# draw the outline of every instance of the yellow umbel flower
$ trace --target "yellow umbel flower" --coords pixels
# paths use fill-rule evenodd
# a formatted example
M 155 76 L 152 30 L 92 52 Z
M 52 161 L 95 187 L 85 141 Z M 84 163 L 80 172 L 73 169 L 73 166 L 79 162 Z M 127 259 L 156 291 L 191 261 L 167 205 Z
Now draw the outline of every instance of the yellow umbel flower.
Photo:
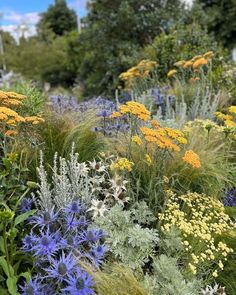
M 177 62 L 173 65 L 177 67 L 181 67 L 187 62 L 185 60 L 182 60 Z
M 152 164 L 152 160 L 149 154 L 145 154 L 145 158 L 148 165 L 150 166 Z
M 193 64 L 193 62 L 191 61 L 187 61 L 183 66 L 184 69 L 190 68 Z
M 173 69 L 171 70 L 167 73 L 167 77 L 170 78 L 174 76 L 175 74 L 176 76 L 177 70 Z
M 189 164 L 194 168 L 200 168 L 201 166 L 200 158 L 199 157 L 196 153 L 191 150 L 187 150 L 189 151 L 186 151 L 182 159 L 183 159 L 183 161 Z
M 207 59 L 202 57 L 202 58 L 197 59 L 193 64 L 193 69 L 197 69 L 200 68 L 200 67 L 208 64 L 208 60 Z
M 220 113 L 222 112 L 215 112 L 215 114 L 218 119 L 225 120 L 233 120 L 233 117 L 231 115 Z
M 210 51 L 206 52 L 203 56 L 204 58 L 209 59 L 213 57 L 214 57 L 214 52 L 213 51 Z
M 118 159 L 114 164 L 113 162 L 112 168 L 115 169 L 123 171 L 126 170 L 129 172 L 133 171 L 132 170 L 133 165 L 134 167 L 134 163 L 130 161 L 126 158 L 122 158 Z
M 113 112 L 110 117 L 113 118 L 119 118 L 123 115 L 119 112 Z
M 142 141 L 140 137 L 136 135 L 134 136 L 132 136 L 132 142 L 136 143 L 137 145 L 141 145 L 142 143 Z
M 230 106 L 229 108 L 229 112 L 232 113 L 236 114 L 236 106 Z
M 125 114 L 131 114 L 135 116 L 141 120 L 146 121 L 150 119 L 150 115 L 151 115 L 150 111 L 148 111 L 144 105 L 138 102 L 133 101 L 129 101 L 125 104 L 120 106 L 119 109 L 119 110 L 122 115 Z
M 225 120 L 224 122 L 225 126 L 230 127 L 236 127 L 236 123 L 234 121 L 230 120 Z

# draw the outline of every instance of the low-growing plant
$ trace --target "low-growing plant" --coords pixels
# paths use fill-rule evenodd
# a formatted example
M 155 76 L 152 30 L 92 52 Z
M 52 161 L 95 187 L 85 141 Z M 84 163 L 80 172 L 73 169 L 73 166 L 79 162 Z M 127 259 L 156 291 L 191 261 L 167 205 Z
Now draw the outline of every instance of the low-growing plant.
M 214 278 L 218 277 L 218 272 L 224 268 L 224 264 L 233 249 L 224 242 L 223 234 L 233 229 L 234 225 L 229 216 L 225 213 L 223 204 L 219 201 L 211 197 L 194 193 L 187 193 L 189 194 L 179 196 L 168 190 L 166 207 L 163 213 L 159 214 L 159 218 L 162 232 L 169 231 L 173 226 L 180 230 L 183 238 L 182 244 L 184 245 L 186 253 L 186 264 L 192 274 L 198 274 L 200 277 L 210 281 Z M 220 235 L 221 239 L 217 239 Z
M 27 174 L 27 170 L 21 167 L 17 155 L 13 154 L 9 154 L 6 158 L 1 158 L 1 165 L 0 182 L 1 186 L 0 195 L 0 222 L 1 220 L 0 229 L 0 293 L 4 295 L 9 294 L 14 295 L 19 294 L 17 290 L 17 282 L 24 277 L 29 277 L 29 271 L 28 267 L 31 265 L 32 259 L 26 256 L 21 249 L 21 239 L 23 236 L 25 231 L 24 222 L 28 217 L 34 214 L 35 210 L 29 210 L 26 213 L 21 207 L 23 199 L 29 194 L 30 189 L 36 185 L 32 182 L 28 182 L 26 185 Z
M 131 270 L 123 265 L 116 264 L 112 264 L 104 267 L 104 269 L 99 271 L 95 272 L 90 271 L 95 281 L 95 287 L 97 295 L 131 295 L 129 294 L 136 295 L 149 295 L 148 290 L 147 292 Z
M 155 250 L 159 241 L 158 231 L 148 227 L 155 219 L 155 218 L 144 202 L 138 204 L 129 210 L 124 210 L 120 205 L 116 205 L 109 210 L 105 216 L 96 218 L 95 223 L 107 233 L 106 244 L 115 258 L 130 268 L 140 272 L 145 265 L 149 263 L 151 258 L 155 255 Z
M 196 279 L 189 280 L 187 281 L 181 272 L 178 266 L 178 262 L 176 258 L 165 256 L 167 255 L 160 255 L 160 257 L 154 259 L 152 266 L 154 268 L 152 269 L 153 275 L 146 275 L 144 279 L 144 287 L 148 290 L 148 294 L 153 295 L 159 294 L 166 295 L 172 294 L 179 295 L 198 295 L 201 287 L 201 282 Z

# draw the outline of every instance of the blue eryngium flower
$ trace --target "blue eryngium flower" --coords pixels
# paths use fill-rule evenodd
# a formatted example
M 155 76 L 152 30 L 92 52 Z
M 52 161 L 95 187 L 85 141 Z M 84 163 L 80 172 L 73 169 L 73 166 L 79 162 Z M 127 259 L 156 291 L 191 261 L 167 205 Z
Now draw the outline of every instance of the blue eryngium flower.
M 68 276 L 73 274 L 76 270 L 76 267 L 78 267 L 78 263 L 72 253 L 73 252 L 68 252 L 70 253 L 66 255 L 63 251 L 62 254 L 59 259 L 55 259 L 53 257 L 50 261 L 50 267 L 44 269 L 46 272 L 46 277 L 56 279 L 61 282 L 66 281 L 64 280 L 68 279 Z
M 82 233 L 81 240 L 82 242 L 93 243 L 97 242 L 98 241 L 104 237 L 105 235 L 103 231 L 102 230 L 92 229 L 90 230 L 85 231 Z
M 37 238 L 37 239 L 33 247 L 32 248 L 33 253 L 34 251 L 34 256 L 44 256 L 49 258 L 52 256 L 57 252 L 58 248 L 58 243 L 57 239 L 58 237 L 58 233 L 51 233 L 48 228 L 46 232 L 41 231 Z
M 65 208 L 65 212 L 69 214 L 80 214 L 82 209 L 82 207 L 80 201 L 73 201 Z
M 21 203 L 20 208 L 20 213 L 25 213 L 31 210 L 33 205 L 33 203 L 32 199 L 26 198 L 24 198 Z
M 42 211 L 38 212 L 38 214 L 32 217 L 30 221 L 31 224 L 34 224 L 34 226 L 37 226 L 41 228 L 42 229 L 47 228 L 52 225 L 56 223 L 57 221 L 58 213 L 55 212 L 54 207 L 53 209 L 46 211 Z
M 42 292 L 43 286 L 38 278 L 33 279 L 35 280 L 31 279 L 30 279 L 29 283 L 25 283 L 25 285 L 24 286 L 20 286 L 21 290 L 22 290 L 21 295 L 40 295 L 44 294 Z
M 78 201 L 74 201 L 65 208 L 57 212 L 53 210 L 46 212 L 39 212 L 30 220 L 30 224 L 33 225 L 31 233 L 23 239 L 23 249 L 34 256 L 34 272 L 39 275 L 42 288 L 39 293 L 31 293 L 41 295 L 57 295 L 62 294 L 67 295 L 74 294 L 85 295 L 94 294 L 92 279 L 89 274 L 82 270 L 77 263 L 78 260 L 85 260 L 90 263 L 93 267 L 100 267 L 107 248 L 101 244 L 104 237 L 104 232 L 99 229 L 88 229 L 91 222 L 89 214 L 87 212 L 87 207 Z
M 91 294 L 91 295 L 95 294 L 92 288 L 94 284 L 92 280 L 92 278 L 89 274 L 78 269 L 76 274 L 74 275 L 70 275 L 68 281 L 67 279 L 68 286 L 62 290 L 68 292 L 68 294 L 75 295 L 87 295 Z
M 23 239 L 23 244 L 22 249 L 27 252 L 28 251 L 32 251 L 32 248 L 35 244 L 37 240 L 37 238 L 32 232 L 31 230 L 30 234 L 26 235 Z
M 236 189 L 231 189 L 227 192 L 226 197 L 224 201 L 224 205 L 227 206 L 236 207 Z

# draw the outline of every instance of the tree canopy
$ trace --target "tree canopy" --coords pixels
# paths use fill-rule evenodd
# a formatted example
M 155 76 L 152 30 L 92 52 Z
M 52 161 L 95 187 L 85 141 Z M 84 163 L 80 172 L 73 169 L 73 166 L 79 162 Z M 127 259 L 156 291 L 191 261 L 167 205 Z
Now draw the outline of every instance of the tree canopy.
M 230 48 L 236 46 L 236 0 L 196 0 L 201 4 L 204 11 L 207 15 L 207 25 L 210 32 L 213 33 L 218 41 L 222 42 L 223 45 Z
M 41 18 L 38 25 L 38 30 L 39 34 L 42 34 L 46 29 L 50 29 L 55 35 L 57 35 L 61 36 L 71 31 L 76 30 L 77 26 L 77 17 L 75 11 L 69 8 L 65 0 L 55 0 L 55 3 L 52 5 L 50 5 L 47 11 L 41 14 Z

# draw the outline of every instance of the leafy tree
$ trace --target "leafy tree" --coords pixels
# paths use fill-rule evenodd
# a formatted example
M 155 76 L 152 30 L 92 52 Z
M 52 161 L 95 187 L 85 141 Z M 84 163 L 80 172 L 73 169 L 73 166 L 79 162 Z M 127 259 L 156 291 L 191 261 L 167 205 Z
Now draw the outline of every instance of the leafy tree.
M 236 45 L 236 0 L 197 0 L 195 1 L 201 4 L 203 9 L 207 16 L 207 24 L 209 31 L 213 33 L 218 41 L 222 42 L 223 45 L 230 48 Z
M 77 17 L 75 11 L 71 9 L 69 9 L 65 0 L 55 0 L 54 4 L 49 6 L 48 10 L 41 15 L 41 19 L 39 22 L 38 26 L 38 30 L 39 34 L 43 35 L 47 35 L 45 33 L 49 30 L 50 30 L 56 35 L 62 36 L 66 33 L 77 29 Z
M 114 89 L 118 82 L 119 73 L 127 69 L 131 64 L 130 55 L 137 51 L 143 46 L 150 43 L 159 34 L 164 31 L 166 32 L 178 23 L 183 21 L 186 11 L 181 0 L 168 0 L 164 1 L 156 0 L 152 0 L 148 1 L 144 0 L 94 0 L 89 2 L 88 9 L 88 15 L 85 21 L 86 26 L 79 38 L 80 42 L 80 54 L 78 58 L 80 61 L 79 76 L 85 85 L 88 94 L 101 93 L 105 92 L 110 93 Z
M 0 68 L 3 68 L 3 63 L 5 63 L 7 67 L 8 68 L 9 68 L 11 64 L 11 55 L 13 51 L 16 46 L 16 42 L 14 38 L 10 35 L 10 33 L 3 31 L 0 30 L 0 32 L 2 39 L 4 52 L 4 56 L 0 55 Z
M 70 41 L 79 39 L 76 32 L 71 32 L 70 34 L 51 39 L 46 41 L 40 40 L 36 37 L 34 37 L 27 39 L 22 39 L 19 45 L 14 50 L 11 55 L 11 67 L 15 72 L 20 73 L 27 78 L 34 80 L 38 80 L 42 82 L 49 82 L 52 86 L 56 86 L 60 85 L 66 87 L 72 86 L 76 78 L 77 73 L 70 56 L 71 51 L 70 46 Z

